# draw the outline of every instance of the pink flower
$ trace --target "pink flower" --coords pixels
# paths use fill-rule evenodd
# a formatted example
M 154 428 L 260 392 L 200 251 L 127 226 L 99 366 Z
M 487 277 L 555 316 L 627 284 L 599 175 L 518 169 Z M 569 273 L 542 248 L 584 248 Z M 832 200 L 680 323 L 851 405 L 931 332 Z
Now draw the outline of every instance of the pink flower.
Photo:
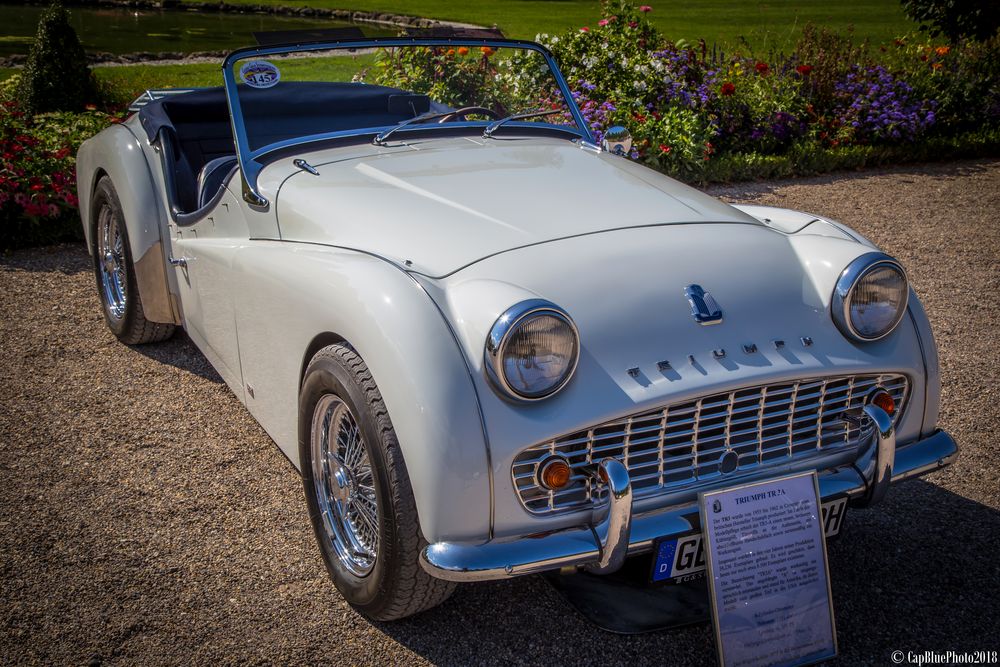
M 584 32 L 585 33 L 590 31 L 589 27 L 585 26 L 580 28 L 580 32 Z
M 600 19 L 602 20 L 598 21 L 598 25 L 603 27 L 604 26 L 608 25 L 609 21 L 606 19 Z
M 652 7 L 647 5 L 643 5 L 638 8 L 640 12 L 647 13 L 652 11 Z

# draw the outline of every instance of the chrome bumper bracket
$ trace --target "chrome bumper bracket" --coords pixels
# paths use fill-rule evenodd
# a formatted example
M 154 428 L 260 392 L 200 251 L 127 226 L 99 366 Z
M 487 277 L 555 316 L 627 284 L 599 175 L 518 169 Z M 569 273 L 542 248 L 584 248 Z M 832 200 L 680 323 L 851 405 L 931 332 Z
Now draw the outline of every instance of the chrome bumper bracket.
M 627 556 L 650 551 L 656 539 L 686 533 L 698 525 L 698 503 L 660 509 L 642 514 L 633 514 L 631 485 L 626 468 L 615 459 L 606 459 L 598 467 L 605 470 L 611 498 L 606 515 L 596 526 L 592 524 L 532 535 L 498 539 L 480 543 L 442 542 L 428 545 L 421 554 L 420 564 L 432 576 L 458 582 L 491 580 L 572 567 L 584 567 L 592 572 L 609 573 L 619 568 Z M 821 498 L 847 495 L 855 505 L 867 506 L 882 500 L 890 484 L 928 473 L 950 464 L 958 456 L 958 447 L 949 434 L 941 431 L 897 449 L 891 419 L 878 407 L 864 410 L 873 426 L 873 437 L 854 465 L 846 465 L 818 472 Z

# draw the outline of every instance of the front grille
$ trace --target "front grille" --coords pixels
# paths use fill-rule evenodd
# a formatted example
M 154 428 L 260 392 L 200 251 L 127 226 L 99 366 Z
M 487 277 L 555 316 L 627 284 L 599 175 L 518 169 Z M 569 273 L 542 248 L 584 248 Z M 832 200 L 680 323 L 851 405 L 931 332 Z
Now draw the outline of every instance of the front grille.
M 863 407 L 865 398 L 877 385 L 886 389 L 897 403 L 896 419 L 903 411 L 908 393 L 907 377 L 897 374 L 874 374 L 808 379 L 750 387 L 706 396 L 609 422 L 525 449 L 516 457 L 511 471 L 520 502 L 532 513 L 547 514 L 589 506 L 604 499 L 605 490 L 592 483 L 585 469 L 605 458 L 614 457 L 627 466 L 635 498 L 698 487 L 729 474 L 738 474 L 858 446 L 861 435 L 858 427 L 841 418 L 845 410 Z M 566 457 L 573 469 L 570 486 L 559 491 L 548 491 L 536 482 L 536 465 L 552 454 Z M 731 473 L 720 472 L 722 457 L 731 451 L 737 455 L 737 469 Z

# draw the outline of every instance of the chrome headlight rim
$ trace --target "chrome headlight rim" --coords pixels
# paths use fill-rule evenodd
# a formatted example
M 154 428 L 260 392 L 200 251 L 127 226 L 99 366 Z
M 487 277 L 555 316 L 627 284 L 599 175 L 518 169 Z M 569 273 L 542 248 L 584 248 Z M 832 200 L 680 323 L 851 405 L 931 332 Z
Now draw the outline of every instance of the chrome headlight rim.
M 580 354 L 580 341 L 579 332 L 573 320 L 564 309 L 545 299 L 529 299 L 517 303 L 505 310 L 492 325 L 486 339 L 485 352 L 485 363 L 486 373 L 493 386 L 503 398 L 520 402 L 533 402 L 551 398 L 565 387 L 575 374 Z M 526 320 L 541 315 L 549 315 L 561 320 L 569 326 L 575 339 L 575 353 L 567 371 L 559 382 L 543 394 L 527 394 L 516 389 L 507 381 L 503 368 L 504 352 L 511 337 Z
M 831 312 L 835 323 L 842 333 L 847 337 L 863 343 L 873 342 L 883 339 L 896 330 L 908 309 L 909 289 L 909 281 L 905 270 L 899 262 L 890 256 L 880 252 L 865 253 L 851 262 L 840 275 L 835 288 L 831 304 Z M 883 332 L 876 336 L 866 336 L 857 331 L 853 324 L 850 311 L 855 289 L 862 279 L 873 271 L 885 267 L 891 267 L 899 272 L 905 283 L 903 302 L 894 322 Z

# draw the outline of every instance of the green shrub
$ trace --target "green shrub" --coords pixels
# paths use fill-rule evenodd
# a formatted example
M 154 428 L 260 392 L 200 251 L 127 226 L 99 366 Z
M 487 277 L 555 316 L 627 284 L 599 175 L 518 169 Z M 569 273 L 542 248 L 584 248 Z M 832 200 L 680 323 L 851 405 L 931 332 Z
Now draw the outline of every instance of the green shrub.
M 903 10 L 911 19 L 921 24 L 921 29 L 929 32 L 932 37 L 943 35 L 954 43 L 964 39 L 986 40 L 995 36 L 1000 28 L 1000 4 L 995 0 L 902 0 Z
M 86 104 L 96 100 L 94 83 L 83 48 L 69 21 L 68 13 L 59 0 L 55 0 L 41 15 L 35 40 L 30 49 L 21 79 L 19 95 L 24 108 L 28 113 L 42 113 L 52 111 L 82 111 Z
M 963 40 L 951 45 L 935 45 L 929 40 L 918 36 L 896 39 L 892 45 L 882 47 L 881 61 L 910 85 L 918 96 L 935 101 L 935 133 L 941 135 L 967 131 L 1000 123 L 1000 35 L 982 42 Z

